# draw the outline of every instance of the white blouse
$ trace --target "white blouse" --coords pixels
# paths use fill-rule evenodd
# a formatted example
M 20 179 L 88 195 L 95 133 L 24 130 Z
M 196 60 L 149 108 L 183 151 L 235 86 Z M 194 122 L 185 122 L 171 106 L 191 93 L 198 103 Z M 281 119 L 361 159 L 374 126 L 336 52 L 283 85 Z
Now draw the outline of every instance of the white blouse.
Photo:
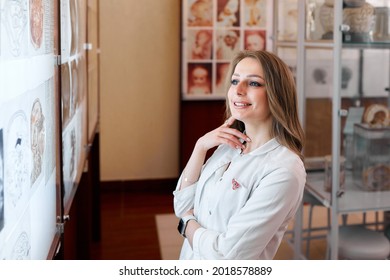
M 241 155 L 239 150 L 235 150 L 226 145 L 220 145 L 214 153 L 203 166 L 200 178 L 196 183 L 182 190 L 178 190 L 182 179 L 181 175 L 174 193 L 174 209 L 177 217 L 181 217 L 189 210 L 193 208 L 198 221 L 201 227 L 194 232 L 193 249 L 185 238 L 179 259 L 273 259 L 289 223 L 294 216 L 302 199 L 306 178 L 306 174 L 303 163 L 297 154 L 278 143 L 276 139 L 272 139 L 265 144 L 250 153 Z

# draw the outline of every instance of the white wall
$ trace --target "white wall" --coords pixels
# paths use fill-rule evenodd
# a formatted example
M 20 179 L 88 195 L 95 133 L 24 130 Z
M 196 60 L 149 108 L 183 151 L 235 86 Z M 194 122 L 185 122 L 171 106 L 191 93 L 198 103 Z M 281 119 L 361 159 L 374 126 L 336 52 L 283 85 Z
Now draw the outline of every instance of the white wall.
M 179 106 L 180 96 L 179 92 L 180 66 L 180 0 L 100 0 L 101 91 L 100 102 L 101 181 L 120 180 L 133 180 L 174 178 L 178 176 L 179 156 Z

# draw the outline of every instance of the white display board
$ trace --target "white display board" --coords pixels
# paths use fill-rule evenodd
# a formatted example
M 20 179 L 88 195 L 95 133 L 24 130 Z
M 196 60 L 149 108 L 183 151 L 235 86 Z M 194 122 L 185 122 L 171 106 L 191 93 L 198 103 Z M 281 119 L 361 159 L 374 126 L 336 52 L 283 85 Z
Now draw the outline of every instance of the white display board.
M 0 7 L 0 190 L 0 259 L 46 259 L 56 232 L 56 212 L 57 206 L 56 195 L 57 191 L 56 180 L 56 119 L 54 55 L 54 32 L 53 27 L 54 17 L 53 0 L 0 0 Z
M 85 48 L 86 44 L 86 31 L 87 1 L 67 0 L 60 0 L 61 4 L 60 8 L 61 12 L 61 64 L 60 68 L 61 74 L 61 89 L 62 105 L 61 112 L 62 126 L 63 192 L 65 213 L 67 215 L 83 171 L 87 152 L 87 142 L 88 138 L 87 127 L 87 65 L 86 52 Z
M 83 173 L 87 154 L 87 122 L 87 60 L 86 56 L 87 0 L 0 0 L 0 259 L 45 259 L 53 257 L 60 238 L 63 218 L 68 213 Z

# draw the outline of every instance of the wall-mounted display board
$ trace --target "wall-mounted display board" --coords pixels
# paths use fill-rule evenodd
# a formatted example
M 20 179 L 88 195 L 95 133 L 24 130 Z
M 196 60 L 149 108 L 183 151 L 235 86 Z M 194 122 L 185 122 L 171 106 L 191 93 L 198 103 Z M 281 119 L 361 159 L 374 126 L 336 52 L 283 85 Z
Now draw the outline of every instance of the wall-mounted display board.
M 58 206 L 57 195 L 59 187 L 56 169 L 57 148 L 57 106 L 58 94 L 55 90 L 54 51 L 54 25 L 55 17 L 53 0 L 0 0 L 0 7 L 0 259 L 46 259 L 53 242 L 57 233 L 56 221 L 58 214 Z
M 86 53 L 87 33 L 87 0 L 0 0 L 0 259 L 52 259 L 63 236 L 64 216 L 67 215 L 84 169 L 87 155 L 88 122 L 87 105 L 87 57 Z
M 99 26 L 99 4 L 98 0 L 88 0 L 87 15 L 87 39 L 88 43 L 87 62 L 88 67 L 87 71 L 88 81 L 87 83 L 88 87 L 88 135 L 89 144 L 94 140 L 92 139 L 98 128 L 97 127 L 99 115 L 99 83 L 99 32 L 98 34 Z
M 243 49 L 258 50 L 266 49 L 271 50 L 271 40 L 268 40 L 272 26 L 272 1 L 266 0 L 182 0 L 182 90 L 182 100 L 217 99 L 224 99 L 226 90 L 225 78 L 231 59 L 236 52 Z
M 98 127 L 97 127 L 99 116 L 99 31 L 99 4 L 98 0 L 88 0 L 87 17 L 87 38 L 88 42 L 87 63 L 88 67 L 87 71 L 88 79 L 88 91 L 88 141 L 90 144 L 93 140 L 93 137 L 97 131 Z
M 70 207 L 84 168 L 84 163 L 86 158 L 87 148 L 87 86 L 86 81 L 87 74 L 86 55 L 85 46 L 87 42 L 86 37 L 87 1 L 67 0 L 60 0 L 61 22 L 61 88 L 62 106 L 61 110 L 62 128 L 62 156 L 64 191 L 64 199 L 65 215 L 69 212 Z

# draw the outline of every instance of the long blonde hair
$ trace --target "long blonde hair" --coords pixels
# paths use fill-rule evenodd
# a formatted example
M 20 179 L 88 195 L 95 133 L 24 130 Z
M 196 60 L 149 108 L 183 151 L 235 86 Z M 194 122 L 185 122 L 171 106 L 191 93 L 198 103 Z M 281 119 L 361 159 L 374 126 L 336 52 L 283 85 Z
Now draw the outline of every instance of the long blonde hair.
M 231 63 L 227 78 L 226 83 L 230 82 L 232 76 L 238 63 L 245 58 L 249 57 L 257 60 L 262 66 L 269 106 L 272 118 L 271 136 L 276 138 L 279 143 L 289 148 L 297 154 L 303 159 L 302 151 L 304 144 L 304 133 L 298 117 L 297 100 L 297 93 L 294 78 L 289 68 L 279 57 L 272 53 L 265 51 L 253 51 L 245 50 L 236 54 Z M 236 120 L 232 127 L 236 128 L 241 131 L 245 131 L 245 126 L 243 122 Z M 231 114 L 228 99 L 226 97 L 226 118 L 230 118 Z

